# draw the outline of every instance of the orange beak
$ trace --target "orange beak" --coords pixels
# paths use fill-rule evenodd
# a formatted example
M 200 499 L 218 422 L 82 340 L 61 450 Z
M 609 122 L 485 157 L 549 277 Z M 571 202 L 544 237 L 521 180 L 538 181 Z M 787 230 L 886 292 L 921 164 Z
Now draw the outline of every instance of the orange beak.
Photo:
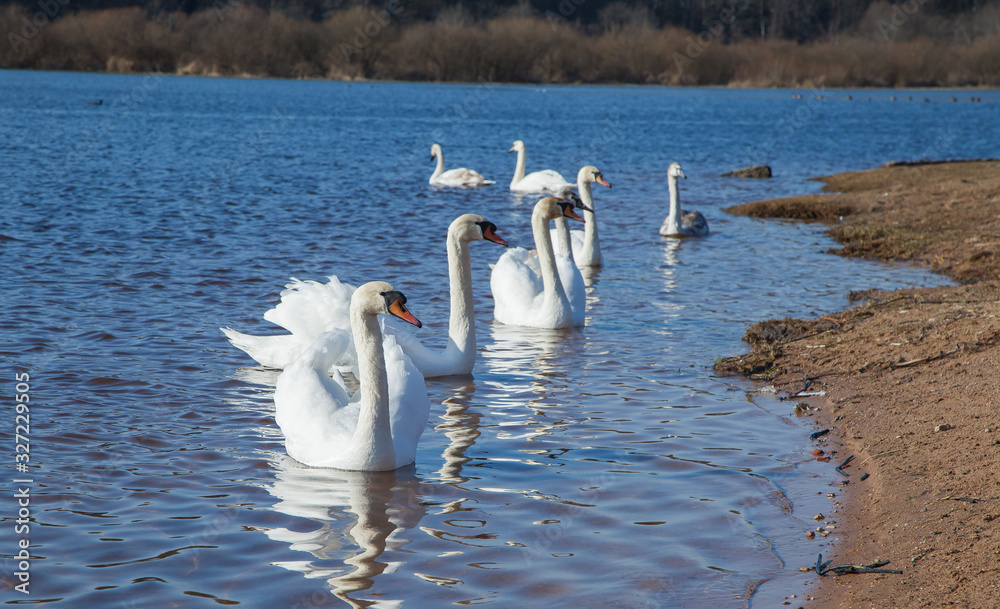
M 561 205 L 562 210 L 565 217 L 579 221 L 583 222 L 585 218 L 583 218 L 574 211 L 572 204 L 568 204 Z
M 598 176 L 596 181 L 600 184 L 609 188 L 613 186 L 602 177 L 604 176 Z
M 404 304 L 402 304 L 399 300 L 395 300 L 389 307 L 389 313 L 394 316 L 399 318 L 420 328 L 423 326 L 420 321 L 408 311 Z
M 484 238 L 489 241 L 499 244 L 505 247 L 509 247 L 507 242 L 499 236 L 496 233 L 490 225 L 484 232 Z

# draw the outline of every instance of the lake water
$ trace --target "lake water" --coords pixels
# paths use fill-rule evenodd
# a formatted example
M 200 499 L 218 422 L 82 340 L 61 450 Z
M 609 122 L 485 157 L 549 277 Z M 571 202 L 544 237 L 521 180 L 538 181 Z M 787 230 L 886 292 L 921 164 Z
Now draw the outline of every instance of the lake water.
M 4 396 L 21 392 L 14 375 L 30 375 L 30 458 L 26 473 L 5 464 L 10 494 L 1 502 L 4 603 L 55 603 L 69 607 L 442 607 L 450 605 L 665 608 L 774 607 L 789 593 L 804 595 L 810 576 L 799 572 L 828 542 L 803 536 L 837 481 L 831 467 L 809 457 L 811 425 L 792 416 L 789 403 L 754 394 L 749 383 L 712 374 L 715 358 L 741 353 L 744 328 L 765 317 L 816 315 L 844 308 L 849 290 L 924 285 L 942 281 L 926 272 L 833 256 L 821 227 L 727 216 L 728 204 L 818 190 L 809 177 L 901 159 L 994 157 L 1000 134 L 1000 95 L 978 91 L 983 103 L 968 103 L 969 92 L 900 92 L 894 104 L 886 91 L 822 91 L 823 99 L 795 99 L 784 90 L 703 90 L 621 87 L 460 86 L 239 80 L 0 71 L 0 237 Z M 585 328 L 563 333 L 493 326 L 488 270 L 503 248 L 477 242 L 472 248 L 480 353 L 473 378 L 428 381 L 432 410 L 414 465 L 391 473 L 368 474 L 304 468 L 288 458 L 273 418 L 274 371 L 263 370 L 225 341 L 219 325 L 259 334 L 278 330 L 260 319 L 288 278 L 390 281 L 407 295 L 425 343 L 443 346 L 448 313 L 444 235 L 453 217 L 480 212 L 514 245 L 530 245 L 529 213 L 534 198 L 515 198 L 506 189 L 516 161 L 507 151 L 515 138 L 528 144 L 528 171 L 552 167 L 570 178 L 582 164 L 596 164 L 615 188 L 595 190 L 606 267 L 594 276 Z M 681 242 L 656 234 L 666 210 L 666 167 L 674 160 L 685 167 L 681 201 L 707 216 L 713 235 Z M 499 183 L 479 192 L 430 189 L 429 147 L 441 142 L 449 167 L 473 167 Z M 717 175 L 752 163 L 771 163 L 775 179 L 749 182 Z M 17 592 L 17 542 L 30 542 L 30 596 Z M 31 531 L 15 534 L 16 488 L 30 489 Z M 12 437 L 15 402 L 4 407 Z

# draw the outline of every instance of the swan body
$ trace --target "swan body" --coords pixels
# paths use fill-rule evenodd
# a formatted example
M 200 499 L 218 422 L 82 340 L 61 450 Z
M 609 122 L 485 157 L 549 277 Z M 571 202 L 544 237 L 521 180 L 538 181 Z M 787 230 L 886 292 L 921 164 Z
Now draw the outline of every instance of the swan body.
M 517 139 L 508 152 L 517 152 L 517 159 L 515 172 L 510 184 L 510 190 L 514 192 L 529 193 L 550 193 L 561 194 L 573 188 L 573 184 L 567 182 L 563 176 L 554 170 L 542 170 L 525 175 L 526 149 L 523 141 Z
M 579 307 L 575 310 L 559 273 L 563 268 L 579 272 L 569 259 L 559 269 L 548 226 L 550 220 L 563 216 L 582 221 L 581 217 L 573 211 L 573 204 L 554 197 L 544 197 L 537 202 L 532 213 L 532 228 L 537 254 L 533 256 L 523 248 L 512 248 L 502 255 L 494 267 L 491 276 L 491 289 L 494 299 L 494 319 L 504 324 L 553 329 L 583 325 L 585 302 L 578 301 Z M 583 287 L 582 276 L 578 284 Z
M 276 408 L 275 419 L 286 439 L 286 450 L 291 457 L 309 466 L 368 471 L 387 471 L 411 464 L 415 459 L 417 443 L 427 422 L 430 404 L 422 376 L 392 337 L 383 337 L 376 316 L 392 315 L 420 327 L 420 323 L 405 307 L 406 298 L 385 282 L 370 282 L 359 287 L 352 296 L 350 308 L 351 332 L 336 330 L 324 333 L 278 376 L 274 397 Z M 359 390 L 352 400 L 341 377 L 335 370 L 332 380 L 326 372 L 348 347 L 352 339 L 357 349 Z
M 430 185 L 448 187 L 478 187 L 495 184 L 495 181 L 488 180 L 476 171 L 465 168 L 458 168 L 445 171 L 444 166 L 443 152 L 439 144 L 435 143 L 431 148 L 431 159 L 437 158 L 437 165 L 429 180 Z
M 506 242 L 496 234 L 496 226 L 480 215 L 464 214 L 451 223 L 446 241 L 449 269 L 450 313 L 448 346 L 440 352 L 427 349 L 416 336 L 390 318 L 383 318 L 383 331 L 396 337 L 396 341 L 425 377 L 470 374 L 475 364 L 476 348 L 469 245 L 470 241 L 485 240 L 506 246 Z M 292 333 L 276 336 L 256 336 L 244 334 L 228 328 L 221 328 L 231 342 L 264 366 L 283 369 L 293 361 L 324 332 L 337 329 L 349 331 L 351 326 L 348 311 L 355 287 L 340 281 L 336 276 L 330 276 L 327 284 L 293 279 L 281 294 L 281 302 L 263 315 L 266 320 L 288 329 Z M 331 364 L 341 368 L 352 368 L 356 362 L 353 346 L 349 348 Z
M 564 231 L 568 236 L 572 257 L 577 267 L 584 267 L 601 266 L 602 260 L 591 188 L 591 184 L 598 183 L 611 189 L 611 184 L 605 180 L 602 174 L 595 166 L 585 166 L 578 171 L 577 184 L 580 198 L 585 208 L 584 214 L 585 222 L 585 229 L 569 231 L 567 219 L 558 217 L 554 222 L 555 227 L 551 231 L 552 238 L 556 243 L 556 254 L 567 255 L 559 236 Z
M 668 167 L 668 181 L 670 204 L 668 215 L 661 226 L 659 233 L 664 236 L 707 236 L 709 232 L 708 224 L 702 213 L 695 211 L 686 212 L 680 208 L 677 178 L 686 178 L 679 164 L 675 162 Z

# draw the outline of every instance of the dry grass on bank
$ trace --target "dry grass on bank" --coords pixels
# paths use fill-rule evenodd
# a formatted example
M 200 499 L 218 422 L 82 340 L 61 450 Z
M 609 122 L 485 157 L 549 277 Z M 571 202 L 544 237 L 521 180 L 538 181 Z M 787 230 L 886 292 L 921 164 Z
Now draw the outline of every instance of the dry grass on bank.
M 0 32 L 7 32 L 7 41 L 0 45 L 0 67 L 7 68 L 270 77 L 473 82 L 477 81 L 550 83 L 599 82 L 677 85 L 727 85 L 764 87 L 955 86 L 1000 86 L 1000 36 L 982 37 L 963 45 L 922 37 L 896 43 L 860 36 L 801 44 L 778 40 L 725 43 L 707 34 L 641 24 L 625 25 L 590 34 L 568 22 L 551 23 L 542 17 L 509 16 L 476 23 L 444 20 L 401 25 L 394 19 L 378 18 L 371 9 L 359 6 L 334 13 L 322 23 L 292 18 L 250 6 L 220 3 L 221 9 L 150 16 L 139 8 L 73 12 L 37 27 L 27 25 L 40 14 L 15 5 L 0 6 Z
M 968 286 L 977 285 L 994 292 L 1000 284 L 1000 161 L 961 162 L 884 166 L 875 170 L 843 173 L 821 178 L 830 194 L 809 195 L 749 203 L 728 208 L 728 213 L 766 218 L 782 218 L 824 222 L 832 225 L 829 233 L 845 247 L 831 251 L 843 255 L 922 263 Z M 764 321 L 751 327 L 743 339 L 752 347 L 751 353 L 718 361 L 715 369 L 722 373 L 737 373 L 759 378 L 772 378 L 781 368 L 786 346 L 831 330 L 841 333 L 843 324 L 872 316 L 873 309 L 881 306 L 876 301 L 842 313 L 808 321 L 789 319 Z M 869 294 L 857 294 L 855 300 L 872 300 Z

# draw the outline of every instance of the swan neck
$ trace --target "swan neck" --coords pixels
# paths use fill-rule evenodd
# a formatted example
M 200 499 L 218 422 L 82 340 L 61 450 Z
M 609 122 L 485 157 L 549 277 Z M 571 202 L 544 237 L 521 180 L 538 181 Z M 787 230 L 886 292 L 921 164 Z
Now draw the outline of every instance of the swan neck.
M 388 387 L 381 331 L 376 316 L 351 310 L 352 329 L 358 358 L 358 379 L 360 388 L 359 415 L 358 422 L 351 444 L 353 454 L 367 455 L 372 469 L 393 469 L 395 461 L 391 432 L 388 399 Z
M 432 182 L 441 175 L 444 171 L 444 166 L 443 153 L 438 153 L 436 156 L 436 168 L 431 177 L 430 180 Z
M 670 201 L 669 215 L 672 217 L 678 217 L 680 210 L 678 179 L 676 176 L 670 176 L 668 182 Z
M 584 211 L 585 224 L 584 229 L 583 256 L 584 260 L 590 260 L 596 263 L 600 262 L 598 231 L 596 221 L 596 217 L 594 211 Z M 577 184 L 582 203 L 592 210 L 595 210 L 592 194 L 592 187 L 590 181 L 580 180 Z
M 447 250 L 449 269 L 450 300 L 449 339 L 448 349 L 457 349 L 461 354 L 463 360 L 475 360 L 476 341 L 474 319 L 474 311 L 469 243 L 449 233 L 447 241 Z
M 566 310 L 569 310 L 569 301 L 562 284 L 559 280 L 553 248 L 548 225 L 549 220 L 537 207 L 532 216 L 532 229 L 543 283 L 544 297 L 543 307 L 554 306 L 554 299 L 562 303 Z
M 565 217 L 555 218 L 554 222 L 556 233 L 555 253 L 559 255 L 573 260 L 573 256 L 570 230 L 568 221 Z
M 517 152 L 517 161 L 514 175 L 510 185 L 513 187 L 522 180 L 524 180 L 526 163 L 526 151 L 520 148 Z

